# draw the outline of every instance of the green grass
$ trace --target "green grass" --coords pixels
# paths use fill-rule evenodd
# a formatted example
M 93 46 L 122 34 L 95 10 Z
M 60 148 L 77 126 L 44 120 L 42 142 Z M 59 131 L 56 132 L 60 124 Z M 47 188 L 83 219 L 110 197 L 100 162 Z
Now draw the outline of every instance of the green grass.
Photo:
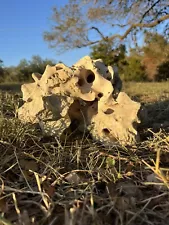
M 133 98 L 142 102 L 147 111 L 147 120 L 138 128 L 141 136 L 141 142 L 135 146 L 125 147 L 118 146 L 112 147 L 107 147 L 95 142 L 87 135 L 82 139 L 80 136 L 59 140 L 53 137 L 43 137 L 39 128 L 29 124 L 22 124 L 17 118 L 17 108 L 22 104 L 21 93 L 0 92 L 0 148 L 1 152 L 0 163 L 0 224 L 53 225 L 109 225 L 113 224 L 118 225 L 164 225 L 168 224 L 169 218 L 168 210 L 169 202 L 169 165 L 169 126 L 164 126 L 163 123 L 169 121 L 169 103 L 169 83 L 125 83 L 124 90 Z M 155 178 L 159 177 L 160 181 Z
M 123 88 L 130 96 L 134 96 L 136 98 L 140 101 L 146 103 L 155 101 L 153 102 L 155 102 L 167 99 L 169 99 L 169 82 L 156 82 L 152 83 L 146 82 L 137 82 L 139 83 L 133 82 L 126 82 L 128 83 L 124 83 Z

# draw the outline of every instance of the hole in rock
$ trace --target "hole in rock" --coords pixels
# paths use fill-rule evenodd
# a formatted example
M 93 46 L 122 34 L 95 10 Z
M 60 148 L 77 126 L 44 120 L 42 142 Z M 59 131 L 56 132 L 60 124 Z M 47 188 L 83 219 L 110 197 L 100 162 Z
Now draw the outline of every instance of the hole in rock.
M 83 79 L 79 79 L 78 84 L 79 86 L 83 86 L 84 82 L 84 80 Z
M 135 120 L 132 124 L 134 129 L 137 129 L 138 125 L 138 124 Z
M 95 100 L 91 102 L 87 102 L 86 107 L 89 107 L 88 111 L 89 115 L 88 120 L 89 118 L 89 122 L 92 118 L 92 117 L 98 113 L 98 99 L 95 99 Z
M 86 103 L 90 106 L 95 105 L 98 101 L 98 99 L 96 97 L 95 100 L 91 101 L 92 102 L 88 102 Z
M 58 66 L 54 67 L 57 69 L 55 70 L 59 70 L 64 69 L 62 67 Z
M 111 132 L 106 128 L 105 128 L 102 130 L 105 135 L 107 135 Z
M 70 125 L 70 129 L 72 132 L 77 130 L 79 126 L 80 122 L 78 119 L 73 119 L 75 120 L 72 120 Z
M 98 102 L 98 99 L 96 97 L 94 101 L 93 102 L 93 103 Z
M 115 111 L 113 109 L 109 108 L 103 113 L 107 114 L 111 114 Z
M 87 81 L 88 83 L 92 83 L 95 79 L 95 77 L 94 72 L 93 74 L 91 70 L 90 72 L 87 76 Z
M 103 97 L 103 93 L 99 93 L 98 96 L 99 98 Z
M 96 114 L 98 111 L 98 99 L 97 101 L 93 101 L 93 105 L 92 103 L 91 107 L 95 112 Z

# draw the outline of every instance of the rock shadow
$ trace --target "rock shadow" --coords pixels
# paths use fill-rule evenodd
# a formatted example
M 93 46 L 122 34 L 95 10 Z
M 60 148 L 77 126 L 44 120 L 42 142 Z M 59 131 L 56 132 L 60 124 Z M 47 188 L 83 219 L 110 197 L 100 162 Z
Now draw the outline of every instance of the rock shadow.
M 141 124 L 139 124 L 138 129 L 138 133 L 139 131 L 142 140 L 145 140 L 150 137 L 154 135 L 153 134 L 150 130 L 156 133 L 160 131 L 161 128 L 164 132 L 169 133 L 169 99 L 165 99 L 167 100 L 163 100 L 150 103 L 142 104 L 142 106 L 145 112 L 141 119 Z

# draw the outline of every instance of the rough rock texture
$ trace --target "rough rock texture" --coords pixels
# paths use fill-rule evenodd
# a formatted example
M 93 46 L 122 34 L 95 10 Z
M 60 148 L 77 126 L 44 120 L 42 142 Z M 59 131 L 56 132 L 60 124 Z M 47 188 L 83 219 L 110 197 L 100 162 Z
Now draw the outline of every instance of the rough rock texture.
M 117 101 L 110 101 L 104 104 L 104 106 L 100 107 L 99 106 L 100 102 L 95 103 L 95 109 L 93 109 L 93 115 L 91 115 L 92 110 L 90 107 L 88 110 L 88 118 L 91 118 L 90 124 L 91 132 L 95 139 L 103 141 L 105 141 L 108 143 L 119 141 L 123 144 L 127 144 L 134 143 L 137 139 L 138 141 L 139 137 L 135 128 L 135 124 L 139 123 L 139 121 L 137 117 L 138 110 L 140 109 L 140 104 L 137 103 L 131 100 L 124 92 L 120 92 L 116 100 Z
M 122 87 L 122 83 L 118 75 L 117 67 L 105 66 L 101 59 L 93 60 L 87 55 L 71 67 L 69 67 L 60 63 L 52 67 L 47 65 L 44 74 L 42 75 L 34 73 L 32 76 L 35 82 L 30 84 L 26 84 L 22 85 L 22 89 L 24 104 L 18 111 L 18 116 L 23 122 L 38 123 L 44 132 L 49 135 L 61 136 L 64 131 L 73 124 L 75 128 L 82 131 L 89 130 L 94 139 L 105 143 L 112 144 L 119 142 L 123 144 L 134 144 L 139 138 L 137 133 L 136 126 L 139 122 L 137 115 L 140 109 L 140 104 L 133 101 L 123 92 L 120 92 Z

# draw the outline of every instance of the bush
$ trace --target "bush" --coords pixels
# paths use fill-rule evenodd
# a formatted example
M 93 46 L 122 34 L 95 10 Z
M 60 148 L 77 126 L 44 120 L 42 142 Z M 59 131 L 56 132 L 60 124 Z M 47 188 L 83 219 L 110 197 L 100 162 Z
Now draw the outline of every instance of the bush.
M 127 63 L 124 67 L 124 72 L 121 77 L 123 79 L 121 80 L 128 81 L 145 81 L 147 78 L 145 71 L 145 69 L 143 65 L 141 64 L 141 60 L 135 57 L 128 57 L 127 62 Z
M 166 61 L 162 63 L 158 66 L 157 70 L 157 74 L 155 76 L 155 80 L 158 81 L 167 81 L 169 78 L 169 61 Z

